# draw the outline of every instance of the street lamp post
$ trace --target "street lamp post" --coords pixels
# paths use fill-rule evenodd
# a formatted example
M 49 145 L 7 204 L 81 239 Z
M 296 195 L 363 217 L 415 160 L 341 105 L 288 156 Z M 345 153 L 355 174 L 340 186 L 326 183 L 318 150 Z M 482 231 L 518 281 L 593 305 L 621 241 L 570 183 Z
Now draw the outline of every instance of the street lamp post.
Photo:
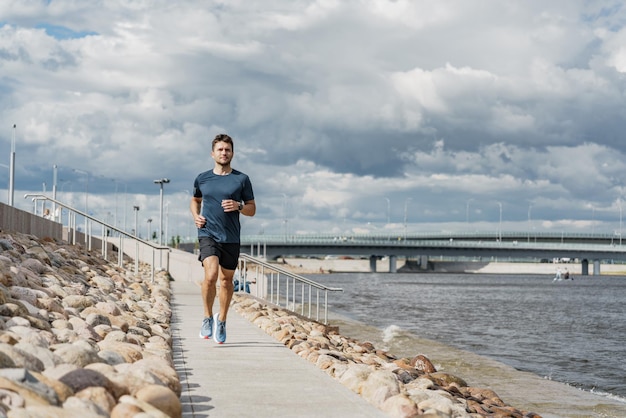
M 42 200 L 41 216 L 44 216 L 46 208 L 46 201 L 44 200 Z M 46 186 L 46 182 L 43 182 L 42 185 L 42 193 L 45 195 L 47 191 Z
M 529 204 L 528 211 L 528 242 L 530 242 L 531 223 L 531 214 L 532 204 Z
M 134 234 L 136 238 L 138 235 L 138 212 L 140 208 L 140 207 L 135 205 L 134 207 L 133 205 L 133 209 L 135 213 L 135 231 L 134 229 L 135 234 Z
M 194 223 L 190 222 L 188 224 L 188 229 L 187 240 L 191 241 L 191 229 L 193 224 Z M 185 189 L 182 190 L 186 193 L 186 194 L 188 198 L 187 202 L 189 202 L 190 197 L 191 199 L 191 194 L 189 190 Z M 189 205 L 189 203 L 186 204 Z
M 88 214 L 88 193 L 89 177 L 89 173 L 86 171 L 81 170 L 77 169 L 73 169 L 74 172 L 78 173 L 83 174 L 86 176 L 85 187 L 85 214 Z
M 169 202 L 165 204 L 165 215 L 164 232 L 163 239 L 165 243 L 165 245 L 168 245 L 169 239 L 169 228 L 168 230 L 169 224 Z
M 126 211 L 127 197 L 127 183 L 114 178 L 110 180 L 112 180 L 115 184 L 115 226 L 118 227 L 118 195 L 119 183 L 124 184 L 124 191 L 123 214 L 123 230 L 126 231 L 127 224 L 126 223 L 126 215 L 127 209 Z
M 89 215 L 88 214 L 88 191 L 89 177 L 89 173 L 86 171 L 81 170 L 77 169 L 73 169 L 73 171 L 78 173 L 85 174 L 86 178 L 85 185 L 85 215 Z M 85 242 L 87 245 L 88 235 L 88 220 L 87 216 L 85 216 Z M 86 247 L 89 248 L 89 246 Z
M 147 240 L 151 240 L 151 226 L 152 218 L 148 218 L 147 220 L 148 226 L 148 235 Z
M 622 243 L 622 208 L 621 199 L 622 198 L 618 199 L 619 213 L 620 214 L 619 219 L 619 244 L 621 247 Z
M 135 273 L 136 275 L 138 271 L 139 257 L 139 244 L 138 240 L 135 240 Z M 134 234 L 136 238 L 138 235 L 138 214 L 140 207 L 134 204 L 133 209 L 135 213 L 135 225 Z
M 469 214 L 470 202 L 474 200 L 475 199 L 471 198 L 467 200 L 466 207 L 466 223 L 470 224 L 469 223 Z
M 57 166 L 55 163 L 53 166 L 53 180 L 52 193 L 52 197 L 55 201 L 57 198 Z M 52 207 L 52 211 L 53 219 L 58 222 L 57 215 L 57 208 L 56 203 L 53 203 Z
M 114 211 L 114 225 L 117 229 L 118 225 L 118 184 L 115 178 L 111 180 L 114 182 L 115 188 L 115 196 L 114 200 L 115 204 Z
M 284 239 L 286 240 L 289 233 L 288 225 L 287 204 L 288 195 L 284 193 L 281 193 L 283 197 L 283 219 L 284 235 Z
M 127 194 L 127 183 L 124 183 L 124 206 L 123 219 L 124 231 L 126 231 L 126 212 Z
M 596 234 L 595 233 L 595 223 L 594 225 L 595 219 L 595 208 L 592 204 L 592 216 L 591 221 L 592 231 L 592 235 Z
M 407 230 L 407 218 L 408 206 L 408 202 L 413 199 L 409 197 L 405 199 L 404 216 L 404 240 L 406 240 Z
M 64 191 L 65 185 L 72 182 L 69 180 L 60 179 L 61 184 L 61 188 L 60 192 L 62 196 L 63 199 L 67 199 L 66 193 Z M 63 223 L 63 212 L 64 210 L 61 206 L 59 213 L 59 222 Z M 73 206 L 73 183 L 70 187 L 72 198 L 70 201 L 70 206 Z M 68 215 L 68 220 L 67 218 L 68 225 L 69 227 L 70 221 L 70 211 L 66 211 Z
M 163 185 L 170 182 L 170 179 L 166 178 L 162 178 L 154 181 L 155 184 L 159 184 L 160 188 L 160 213 L 159 234 L 159 245 L 163 245 Z
M 16 142 L 15 138 L 16 124 L 13 124 L 13 132 L 11 146 L 10 162 L 9 175 L 9 189 L 8 202 L 9 206 L 14 206 L 15 170 L 15 150 L 16 146 L 15 142 Z
M 384 198 L 387 202 L 387 213 L 386 211 L 387 219 L 387 226 L 390 222 L 390 199 L 388 197 L 384 197 Z
M 497 202 L 499 206 L 499 225 L 498 238 L 498 242 L 502 242 L 502 204 L 501 202 Z

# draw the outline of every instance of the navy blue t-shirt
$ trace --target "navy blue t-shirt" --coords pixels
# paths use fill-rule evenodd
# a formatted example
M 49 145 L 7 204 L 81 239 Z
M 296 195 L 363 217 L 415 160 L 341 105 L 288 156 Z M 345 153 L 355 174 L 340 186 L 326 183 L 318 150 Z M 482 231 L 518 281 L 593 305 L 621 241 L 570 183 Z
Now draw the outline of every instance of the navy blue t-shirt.
M 216 175 L 212 169 L 198 175 L 194 182 L 193 197 L 202 198 L 201 215 L 205 217 L 207 221 L 204 227 L 198 229 L 198 237 L 209 237 L 220 243 L 240 243 L 240 230 L 239 211 L 225 212 L 221 205 L 222 200 L 229 199 L 246 202 L 255 198 L 249 177 L 245 174 L 234 169 L 227 175 Z

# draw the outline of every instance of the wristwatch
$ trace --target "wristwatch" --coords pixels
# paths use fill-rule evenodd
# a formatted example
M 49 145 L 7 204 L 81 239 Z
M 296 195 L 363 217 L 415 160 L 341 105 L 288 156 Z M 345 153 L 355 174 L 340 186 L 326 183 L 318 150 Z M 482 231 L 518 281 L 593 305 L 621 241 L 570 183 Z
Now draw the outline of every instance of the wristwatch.
M 238 205 L 238 210 L 241 211 L 243 209 L 244 205 L 244 203 L 240 201 Z

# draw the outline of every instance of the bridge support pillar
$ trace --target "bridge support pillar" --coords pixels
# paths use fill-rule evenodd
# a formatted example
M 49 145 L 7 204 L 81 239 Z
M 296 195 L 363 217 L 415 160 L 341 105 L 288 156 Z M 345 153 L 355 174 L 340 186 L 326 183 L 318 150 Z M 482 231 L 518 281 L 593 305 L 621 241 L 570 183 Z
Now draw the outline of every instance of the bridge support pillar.
M 597 260 L 597 259 L 593 261 L 593 275 L 599 275 L 601 274 L 600 269 L 600 260 Z
M 586 276 L 589 274 L 589 262 L 587 259 L 583 259 L 581 262 L 581 275 Z
M 389 272 L 392 273 L 396 273 L 397 271 L 397 257 L 396 255 L 393 255 L 389 256 Z
M 370 256 L 369 260 L 370 272 L 376 272 L 377 262 L 377 256 Z
M 419 257 L 419 266 L 420 270 L 428 270 L 428 256 L 426 255 L 422 255 L 420 256 Z

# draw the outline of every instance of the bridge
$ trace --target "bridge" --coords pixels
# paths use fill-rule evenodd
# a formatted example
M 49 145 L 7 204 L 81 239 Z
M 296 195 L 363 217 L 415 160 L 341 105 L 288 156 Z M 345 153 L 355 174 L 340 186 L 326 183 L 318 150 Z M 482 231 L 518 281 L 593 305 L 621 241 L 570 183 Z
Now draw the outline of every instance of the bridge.
M 588 275 L 589 263 L 593 262 L 594 274 L 600 274 L 600 265 L 603 260 L 611 260 L 626 261 L 626 245 L 622 245 L 621 236 L 609 234 L 553 233 L 549 232 L 529 234 L 525 232 L 502 232 L 498 234 L 476 232 L 472 233 L 433 233 L 413 234 L 409 236 L 375 235 L 335 235 L 331 234 L 309 235 L 254 235 L 242 236 L 242 252 L 249 248 L 250 255 L 255 255 L 268 259 L 289 256 L 339 256 L 368 257 L 370 261 L 370 271 L 376 271 L 376 261 L 384 256 L 389 258 L 389 272 L 396 272 L 397 258 L 416 259 L 421 269 L 428 269 L 428 257 L 446 257 L 450 259 L 469 258 L 481 260 L 525 259 L 530 261 L 551 260 L 555 258 L 579 260 L 582 266 L 582 275 Z

